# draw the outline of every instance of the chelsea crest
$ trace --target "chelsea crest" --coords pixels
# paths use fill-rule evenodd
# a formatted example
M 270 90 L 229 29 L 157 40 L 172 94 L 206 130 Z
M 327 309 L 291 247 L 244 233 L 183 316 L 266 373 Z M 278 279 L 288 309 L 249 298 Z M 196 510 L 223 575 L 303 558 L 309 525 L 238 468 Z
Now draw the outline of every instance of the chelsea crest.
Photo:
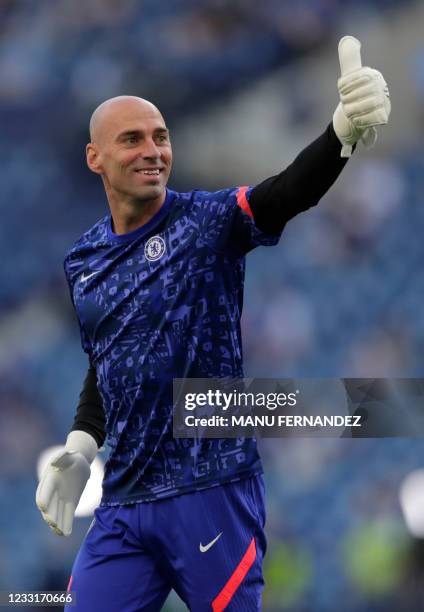
M 163 238 L 157 235 L 152 237 L 146 242 L 144 250 L 145 257 L 150 261 L 156 261 L 161 258 L 164 254 L 166 250 L 166 246 Z

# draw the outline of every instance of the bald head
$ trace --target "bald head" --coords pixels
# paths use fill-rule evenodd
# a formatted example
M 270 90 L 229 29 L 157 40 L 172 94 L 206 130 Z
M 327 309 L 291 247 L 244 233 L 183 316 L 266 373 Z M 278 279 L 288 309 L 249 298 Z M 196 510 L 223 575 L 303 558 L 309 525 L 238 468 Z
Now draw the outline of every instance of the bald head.
M 142 98 L 134 96 L 119 96 L 109 99 L 100 104 L 94 111 L 91 117 L 89 126 L 91 142 L 101 145 L 106 136 L 114 127 L 119 122 L 134 115 L 134 113 L 153 116 L 155 115 L 163 121 L 162 115 L 154 104 Z
M 166 188 L 172 165 L 172 149 L 168 129 L 160 112 L 150 101 L 134 96 L 119 96 L 107 100 L 98 106 L 93 113 L 90 122 L 90 141 L 86 146 L 86 158 L 88 167 L 102 178 L 111 208 L 116 212 L 121 204 L 127 209 L 128 203 L 138 211 L 140 204 L 147 201 L 160 207 L 165 198 Z

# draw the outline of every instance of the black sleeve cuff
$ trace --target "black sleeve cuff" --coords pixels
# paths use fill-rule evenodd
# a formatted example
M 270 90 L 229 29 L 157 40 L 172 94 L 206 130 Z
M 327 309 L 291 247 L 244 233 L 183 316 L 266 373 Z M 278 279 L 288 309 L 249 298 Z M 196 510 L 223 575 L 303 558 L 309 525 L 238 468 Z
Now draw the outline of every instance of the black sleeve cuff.
M 76 414 L 71 431 L 78 430 L 84 431 L 92 436 L 96 441 L 99 448 L 103 445 L 106 437 L 105 428 L 105 418 L 102 401 L 97 386 L 96 372 L 94 366 L 90 363 L 80 396 Z

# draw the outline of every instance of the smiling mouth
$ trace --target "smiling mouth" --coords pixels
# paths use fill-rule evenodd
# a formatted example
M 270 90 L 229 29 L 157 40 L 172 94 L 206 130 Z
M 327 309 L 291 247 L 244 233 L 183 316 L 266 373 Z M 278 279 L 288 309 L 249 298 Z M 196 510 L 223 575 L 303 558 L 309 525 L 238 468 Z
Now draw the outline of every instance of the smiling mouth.
M 159 176 L 159 174 L 164 170 L 162 169 L 136 169 L 135 172 L 146 176 Z

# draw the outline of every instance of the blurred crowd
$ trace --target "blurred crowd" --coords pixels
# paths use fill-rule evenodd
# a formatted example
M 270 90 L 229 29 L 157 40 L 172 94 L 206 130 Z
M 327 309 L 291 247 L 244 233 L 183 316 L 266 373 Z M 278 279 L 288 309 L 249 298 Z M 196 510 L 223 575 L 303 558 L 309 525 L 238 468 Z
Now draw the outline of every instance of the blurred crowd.
M 334 35 L 347 10 L 391 14 L 413 3 L 393 0 L 319 0 L 292 3 L 287 0 L 171 0 L 167 2 L 126 0 L 55 1 L 0 2 L 0 180 L 2 187 L 0 260 L 0 589 L 64 589 L 74 555 L 90 521 L 79 520 L 69 541 L 55 537 L 42 522 L 33 500 L 36 483 L 35 464 L 42 448 L 62 442 L 69 429 L 86 367 L 62 269 L 63 255 L 81 233 L 105 213 L 106 202 L 100 182 L 85 168 L 84 150 L 89 116 L 99 102 L 118 93 L 130 93 L 150 99 L 163 111 L 171 128 L 255 83 L 260 78 L 311 53 Z M 419 301 L 424 290 L 422 225 L 424 221 L 424 162 L 416 140 L 407 152 L 356 159 L 321 205 L 289 223 L 278 248 L 259 250 L 249 255 L 243 328 L 246 375 L 268 377 L 419 377 L 423 375 L 424 313 Z M 421 568 L 421 548 L 405 531 L 397 498 L 399 485 L 407 472 L 423 464 L 424 444 L 419 440 L 267 440 L 262 443 L 268 486 L 268 536 L 266 611 L 319 612 L 346 611 L 414 611 Z M 187 191 L 195 185 L 183 183 L 177 162 L 170 186 Z M 423 66 L 424 53 L 414 58 Z M 168 611 L 180 609 L 171 601 Z

